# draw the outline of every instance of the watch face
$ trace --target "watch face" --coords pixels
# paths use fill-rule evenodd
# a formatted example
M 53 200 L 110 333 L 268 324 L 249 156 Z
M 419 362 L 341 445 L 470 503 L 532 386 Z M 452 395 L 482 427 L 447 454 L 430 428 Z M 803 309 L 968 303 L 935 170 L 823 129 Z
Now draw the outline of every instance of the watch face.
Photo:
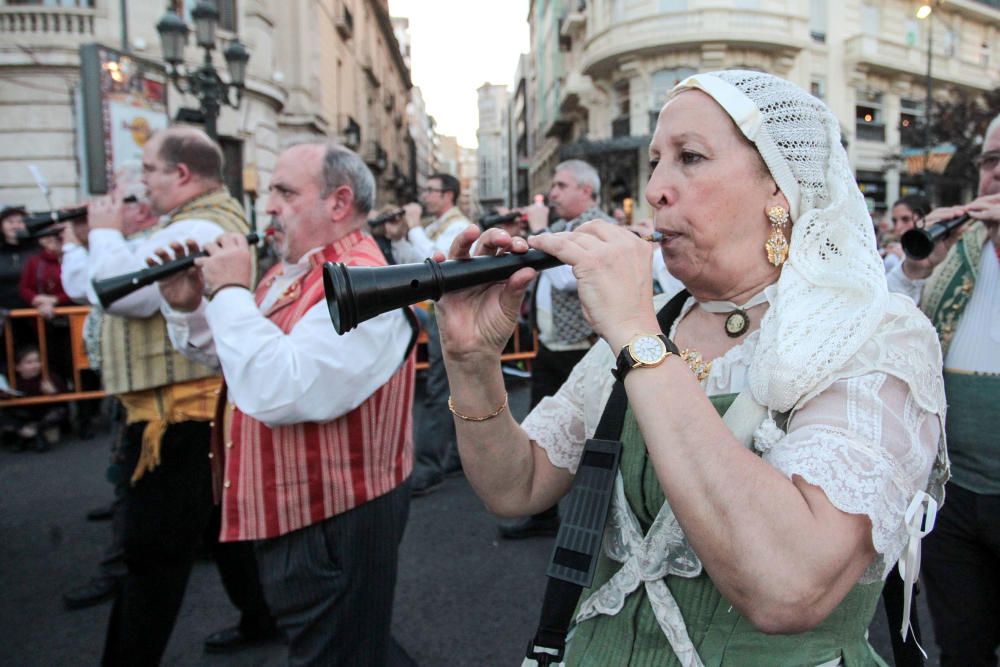
M 665 352 L 665 347 L 662 341 L 655 336 L 642 336 L 633 340 L 629 346 L 630 354 L 637 363 L 650 364 L 658 362 L 663 356 Z

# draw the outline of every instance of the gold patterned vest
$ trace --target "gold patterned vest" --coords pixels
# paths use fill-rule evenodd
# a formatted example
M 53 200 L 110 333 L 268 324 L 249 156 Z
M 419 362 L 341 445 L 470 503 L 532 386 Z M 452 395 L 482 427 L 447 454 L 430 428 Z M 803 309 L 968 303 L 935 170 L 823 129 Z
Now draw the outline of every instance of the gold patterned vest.
M 173 349 L 167 333 L 166 320 L 157 312 L 148 318 L 127 318 L 105 314 L 101 331 L 102 379 L 106 391 L 111 394 L 120 394 L 150 389 L 217 375 L 215 371 L 189 360 Z M 214 222 L 228 232 L 249 233 L 249 227 L 241 206 L 224 187 L 198 197 L 177 208 L 169 215 L 164 227 L 186 219 L 199 219 Z

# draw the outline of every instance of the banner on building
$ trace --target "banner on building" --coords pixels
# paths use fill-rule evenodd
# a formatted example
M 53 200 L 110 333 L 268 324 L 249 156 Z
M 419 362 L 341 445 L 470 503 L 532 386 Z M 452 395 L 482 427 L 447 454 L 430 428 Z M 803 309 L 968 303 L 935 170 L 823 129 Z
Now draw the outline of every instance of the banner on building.
M 108 192 L 113 183 L 113 175 L 125 162 L 141 160 L 143 147 L 154 132 L 167 127 L 169 122 L 167 103 L 167 74 L 162 66 L 96 43 L 81 45 L 81 77 L 85 164 L 88 191 L 92 194 Z
M 909 175 L 917 175 L 927 172 L 942 174 L 945 170 L 956 151 L 956 147 L 952 144 L 939 144 L 928 151 L 923 148 L 907 148 L 902 151 L 902 157 L 904 162 L 905 172 Z

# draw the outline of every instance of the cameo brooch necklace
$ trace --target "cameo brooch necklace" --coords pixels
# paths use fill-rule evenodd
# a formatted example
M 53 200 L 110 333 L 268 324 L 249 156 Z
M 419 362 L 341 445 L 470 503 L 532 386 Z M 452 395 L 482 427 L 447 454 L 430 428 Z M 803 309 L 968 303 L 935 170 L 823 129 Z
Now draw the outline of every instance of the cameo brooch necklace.
M 761 291 L 740 307 L 729 301 L 699 301 L 698 305 L 708 312 L 719 314 L 728 314 L 725 320 L 725 333 L 732 338 L 739 338 L 749 329 L 751 321 L 747 311 L 758 305 L 768 302 L 767 296 Z

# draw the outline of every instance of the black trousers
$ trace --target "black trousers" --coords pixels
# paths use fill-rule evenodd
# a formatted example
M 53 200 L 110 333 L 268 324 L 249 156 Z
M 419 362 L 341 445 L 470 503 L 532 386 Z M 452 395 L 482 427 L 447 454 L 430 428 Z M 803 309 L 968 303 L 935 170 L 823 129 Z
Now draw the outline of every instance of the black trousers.
M 239 628 L 246 636 L 253 636 L 273 630 L 275 623 L 266 602 L 259 578 L 258 569 L 253 543 L 248 541 L 234 542 L 220 542 L 219 537 L 221 530 L 221 506 L 215 506 L 208 521 L 203 543 L 210 546 L 224 588 L 231 601 L 240 612 Z
M 450 458 L 457 455 L 454 420 L 448 408 L 449 386 L 443 360 L 439 332 L 435 317 L 432 313 L 429 318 L 421 318 L 421 322 L 428 334 L 427 354 L 429 359 L 425 377 L 425 389 L 424 410 L 420 424 L 416 426 L 414 476 L 427 476 L 432 479 L 441 477 Z
M 394 644 L 390 636 L 393 597 L 397 574 L 398 550 L 408 516 L 410 493 L 407 482 L 392 491 L 342 514 L 278 537 L 255 542 L 261 581 L 270 607 L 289 640 L 289 666 L 322 665 L 326 667 L 382 667 L 388 664 Z
M 163 436 L 160 465 L 127 488 L 123 504 L 124 549 L 127 574 L 112 607 L 102 662 L 106 665 L 154 665 L 159 664 L 177 617 L 198 546 L 212 511 L 211 476 L 208 458 L 210 427 L 208 422 L 191 421 L 170 425 Z M 125 437 L 124 468 L 130 475 L 138 459 L 145 422 L 128 425 Z
M 933 531 L 923 540 L 922 571 L 937 642 L 941 651 L 941 667 L 973 667 L 997 665 L 996 651 L 1000 645 L 1000 495 L 978 494 L 950 482 L 946 489 L 946 502 L 938 513 Z
M 261 589 L 253 547 L 249 542 L 219 543 L 221 509 L 213 504 L 208 456 L 210 429 L 208 422 L 185 422 L 169 426 L 162 442 L 160 467 L 148 472 L 133 486 L 125 482 L 123 495 L 115 513 L 115 522 L 121 526 L 121 545 L 127 570 L 123 585 L 114 603 L 107 633 L 103 663 L 107 665 L 154 665 L 160 662 L 177 617 L 199 544 L 210 545 L 226 593 L 240 613 L 239 629 L 250 635 L 268 631 L 275 625 Z M 140 451 L 144 422 L 127 426 L 123 448 L 123 468 L 130 476 Z

